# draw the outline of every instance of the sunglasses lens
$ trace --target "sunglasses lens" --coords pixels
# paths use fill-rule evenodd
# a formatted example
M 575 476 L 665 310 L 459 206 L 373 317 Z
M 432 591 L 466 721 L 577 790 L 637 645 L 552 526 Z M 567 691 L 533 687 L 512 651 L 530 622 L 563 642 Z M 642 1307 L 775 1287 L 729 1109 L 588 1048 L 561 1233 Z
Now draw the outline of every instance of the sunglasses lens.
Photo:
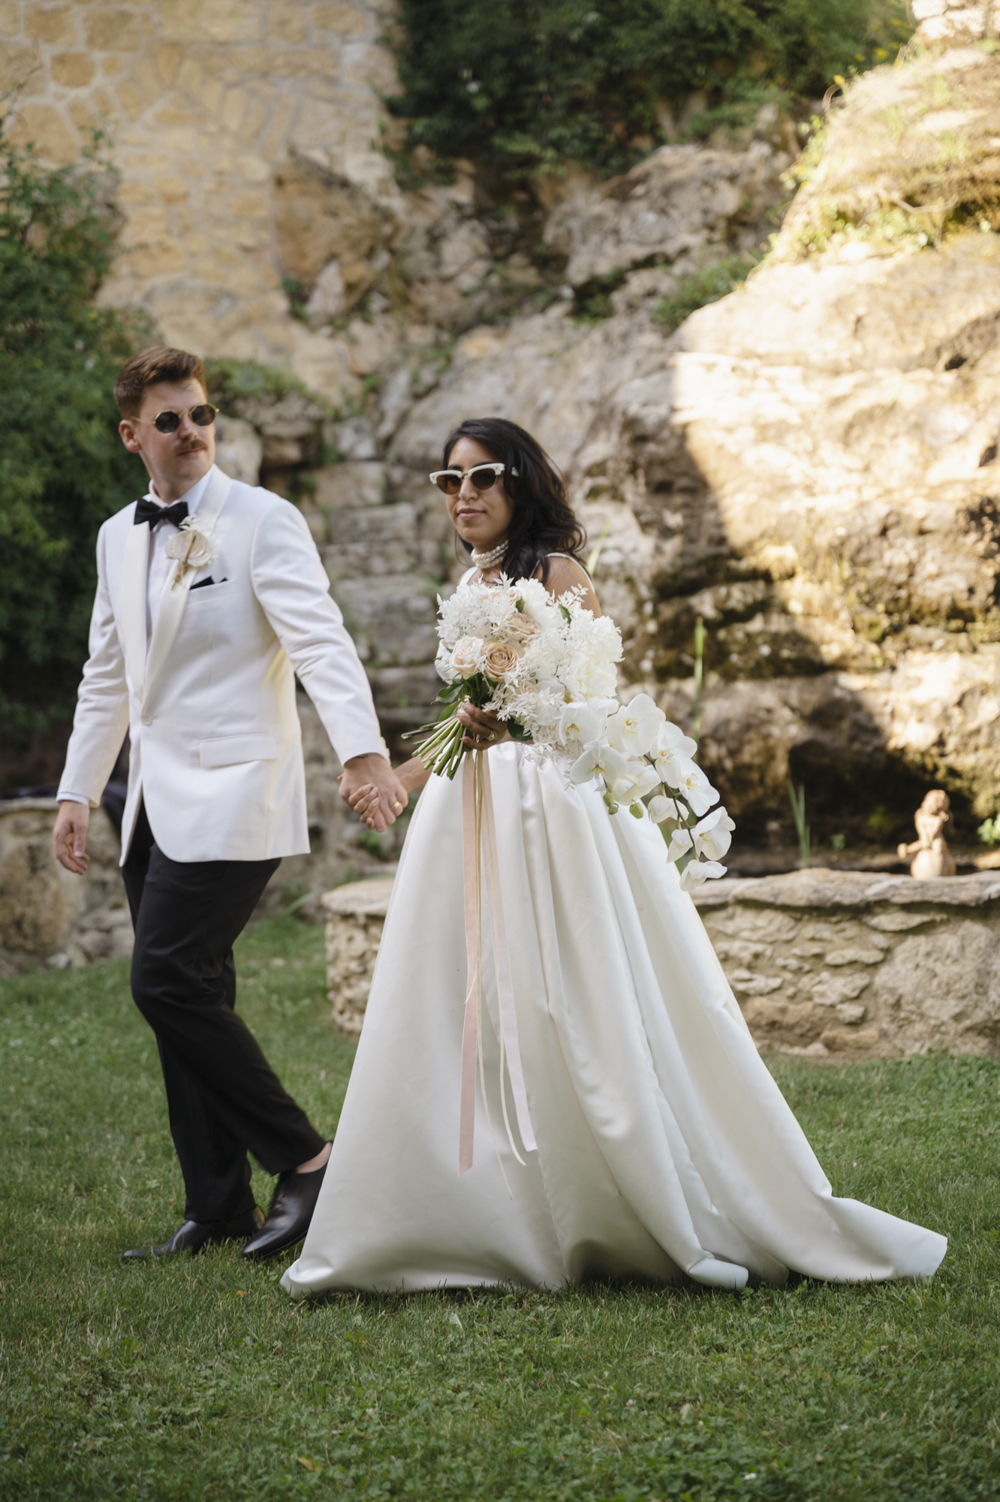
M 215 419 L 215 409 L 210 403 L 206 403 L 193 408 L 190 414 L 193 422 L 199 427 L 206 427 L 212 425 Z
M 456 494 L 460 488 L 461 482 L 461 476 L 456 472 L 442 472 L 437 475 L 436 479 L 436 483 L 439 489 L 444 493 L 450 495 Z
M 483 491 L 494 485 L 499 477 L 492 466 L 483 466 L 470 471 L 470 479 L 477 490 Z
M 154 420 L 154 425 L 159 433 L 168 435 L 176 432 L 180 425 L 180 417 L 178 413 L 171 411 L 165 411 L 158 414 Z

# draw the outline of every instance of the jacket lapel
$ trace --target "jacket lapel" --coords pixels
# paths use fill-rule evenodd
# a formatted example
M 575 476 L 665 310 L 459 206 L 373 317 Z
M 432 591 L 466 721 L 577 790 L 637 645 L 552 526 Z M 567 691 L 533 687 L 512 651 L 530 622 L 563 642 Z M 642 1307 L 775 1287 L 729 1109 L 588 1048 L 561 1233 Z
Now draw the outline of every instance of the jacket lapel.
M 174 571 L 171 567 L 160 597 L 157 616 L 150 643 L 142 698 L 144 705 L 150 701 L 156 682 L 169 658 L 181 621 L 195 570 L 188 570 L 181 581 L 174 587 Z M 222 471 L 215 467 L 196 514 L 197 529 L 207 534 L 212 534 L 217 519 L 231 488 L 232 481 Z
M 150 530 L 148 522 L 140 525 L 131 524 L 126 539 L 123 557 L 120 604 L 124 656 L 134 691 L 142 699 L 145 678 L 147 587 Z

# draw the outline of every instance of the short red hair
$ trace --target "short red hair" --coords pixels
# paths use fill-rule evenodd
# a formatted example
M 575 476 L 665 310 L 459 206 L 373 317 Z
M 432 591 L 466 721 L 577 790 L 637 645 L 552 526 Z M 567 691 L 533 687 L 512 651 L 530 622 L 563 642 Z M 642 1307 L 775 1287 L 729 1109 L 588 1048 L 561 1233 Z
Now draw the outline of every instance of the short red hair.
M 178 349 L 165 347 L 152 347 L 132 357 L 122 367 L 115 382 L 114 395 L 121 418 L 135 417 L 140 410 L 144 393 L 149 386 L 161 383 L 182 384 L 197 379 L 207 396 L 205 367 L 200 357 Z

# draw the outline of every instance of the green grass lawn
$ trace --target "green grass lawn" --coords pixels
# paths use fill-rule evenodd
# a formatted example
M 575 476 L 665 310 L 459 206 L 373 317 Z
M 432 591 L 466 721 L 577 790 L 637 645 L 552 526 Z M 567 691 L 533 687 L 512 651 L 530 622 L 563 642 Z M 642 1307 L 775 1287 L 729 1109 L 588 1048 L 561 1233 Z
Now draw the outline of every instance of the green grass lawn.
M 0 1495 L 6 1498 L 239 1499 L 333 1498 L 650 1499 L 666 1502 L 759 1498 L 915 1502 L 1000 1496 L 1000 1187 L 1000 1061 L 943 1058 L 826 1068 L 784 1059 L 772 1064 L 839 1194 L 856 1196 L 948 1233 L 952 1249 L 932 1285 L 843 1288 L 804 1282 L 732 1296 L 703 1290 L 594 1286 L 559 1294 L 512 1292 L 331 1299 L 294 1306 L 277 1284 L 285 1263 L 245 1266 L 232 1246 L 162 1264 L 122 1265 L 121 1249 L 167 1233 L 182 1219 L 183 1193 L 168 1134 L 154 1040 L 130 1001 L 124 964 L 10 980 L 0 986 L 0 1109 L 4 1165 L 0 1250 Z M 285 918 L 261 923 L 242 940 L 240 1005 L 284 1079 L 320 1127 L 334 1131 L 354 1050 L 332 1032 L 323 991 L 322 933 Z M 270 1182 L 258 1172 L 258 1197 L 266 1203 Z

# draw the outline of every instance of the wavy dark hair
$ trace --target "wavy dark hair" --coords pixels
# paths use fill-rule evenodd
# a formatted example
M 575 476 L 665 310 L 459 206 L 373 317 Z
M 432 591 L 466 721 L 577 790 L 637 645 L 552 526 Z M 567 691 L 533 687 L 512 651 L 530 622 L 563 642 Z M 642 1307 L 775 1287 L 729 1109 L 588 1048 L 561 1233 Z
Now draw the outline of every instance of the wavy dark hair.
M 564 481 L 557 467 L 533 437 L 515 423 L 501 418 L 467 419 L 448 436 L 443 448 L 442 467 L 448 468 L 453 447 L 464 437 L 475 441 L 507 466 L 503 478 L 505 490 L 514 507 L 514 516 L 508 535 L 503 571 L 512 579 L 531 577 L 540 567 L 542 583 L 548 578 L 548 552 L 565 552 L 582 564 L 581 554 L 586 545 L 586 532 L 569 505 Z M 472 550 L 459 538 L 458 544 L 469 554 Z

